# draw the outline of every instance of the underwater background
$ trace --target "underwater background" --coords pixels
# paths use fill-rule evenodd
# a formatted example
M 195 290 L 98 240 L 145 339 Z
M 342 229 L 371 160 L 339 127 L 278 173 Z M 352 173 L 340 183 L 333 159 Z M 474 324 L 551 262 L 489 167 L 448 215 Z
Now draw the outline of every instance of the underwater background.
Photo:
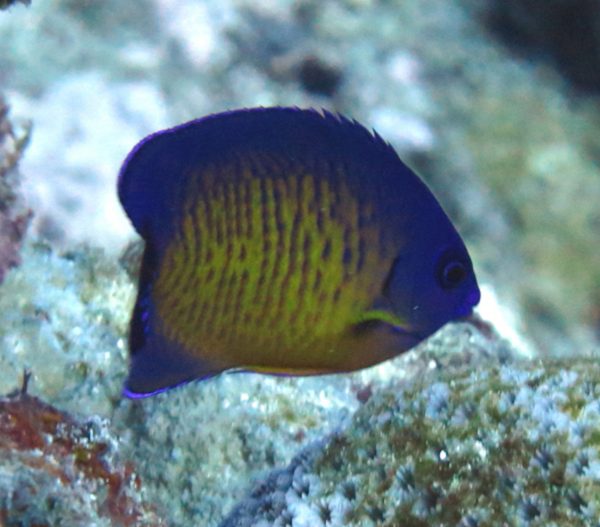
M 0 484 L 0 526 L 442 526 L 598 526 L 600 522 L 600 4 L 598 0 L 238 0 L 216 1 L 184 0 L 0 0 L 0 394 Z M 140 243 L 117 201 L 115 178 L 129 150 L 148 133 L 208 114 L 234 108 L 273 105 L 323 108 L 347 115 L 378 131 L 427 182 L 457 226 L 471 254 L 482 291 L 478 325 L 457 321 L 399 358 L 357 373 L 311 378 L 270 377 L 255 374 L 223 375 L 141 401 L 126 400 L 120 395 L 127 370 L 127 328 L 136 290 Z M 32 374 L 23 391 L 24 370 Z

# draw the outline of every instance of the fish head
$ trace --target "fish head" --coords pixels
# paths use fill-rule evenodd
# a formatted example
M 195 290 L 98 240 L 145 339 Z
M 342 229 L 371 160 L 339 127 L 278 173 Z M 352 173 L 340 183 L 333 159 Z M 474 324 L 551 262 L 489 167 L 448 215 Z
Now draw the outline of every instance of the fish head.
M 425 338 L 432 334 L 449 321 L 468 316 L 479 302 L 480 293 L 470 257 L 461 239 L 452 226 L 447 224 L 451 227 L 445 234 L 438 232 L 432 237 L 430 232 L 415 236 L 412 243 L 407 244 L 394 260 L 383 288 L 383 295 L 390 311 L 406 326 L 400 330 Z

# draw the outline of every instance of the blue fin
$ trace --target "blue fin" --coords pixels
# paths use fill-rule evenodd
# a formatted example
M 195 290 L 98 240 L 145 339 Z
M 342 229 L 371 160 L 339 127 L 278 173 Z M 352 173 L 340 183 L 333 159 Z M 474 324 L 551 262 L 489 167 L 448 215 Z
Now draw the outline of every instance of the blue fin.
M 157 336 L 153 335 L 146 339 L 144 347 L 136 350 L 132 353 L 129 373 L 123 391 L 124 396 L 131 398 L 145 398 L 163 392 L 194 380 L 202 380 L 221 373 L 221 371 L 207 371 L 198 360 L 186 353 L 178 350 L 176 346 Z
M 156 261 L 156 254 L 151 244 L 147 242 L 142 262 L 139 283 L 138 294 L 131 321 L 129 339 L 130 361 L 129 374 L 122 393 L 129 398 L 148 397 L 194 380 L 205 379 L 220 373 L 221 369 L 210 367 L 197 358 L 184 351 L 181 347 L 165 338 L 153 330 L 153 309 L 150 293 Z
M 126 158 L 119 175 L 118 188 L 119 199 L 136 230 L 146 239 L 152 235 L 157 241 L 161 237 L 167 237 L 175 199 L 184 179 L 194 170 L 213 162 L 248 151 L 282 152 L 288 155 L 318 159 L 347 159 L 350 155 L 356 162 L 368 167 L 367 173 L 378 172 L 377 167 L 392 165 L 395 171 L 414 178 L 409 169 L 404 166 L 390 145 L 355 121 L 325 111 L 305 110 L 295 108 L 275 107 L 238 110 L 211 115 L 151 134 L 136 145 Z

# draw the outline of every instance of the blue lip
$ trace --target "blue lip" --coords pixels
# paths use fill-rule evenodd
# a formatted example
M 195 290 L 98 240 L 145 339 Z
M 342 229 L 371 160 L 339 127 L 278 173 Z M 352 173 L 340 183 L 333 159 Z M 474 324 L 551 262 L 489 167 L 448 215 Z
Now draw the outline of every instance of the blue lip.
M 481 299 L 481 294 L 479 288 L 476 288 L 470 292 L 466 300 L 467 303 L 474 307 L 474 306 L 478 305 Z
M 470 316 L 474 313 L 473 312 L 475 306 L 471 303 L 466 303 L 458 310 L 456 318 L 465 318 Z

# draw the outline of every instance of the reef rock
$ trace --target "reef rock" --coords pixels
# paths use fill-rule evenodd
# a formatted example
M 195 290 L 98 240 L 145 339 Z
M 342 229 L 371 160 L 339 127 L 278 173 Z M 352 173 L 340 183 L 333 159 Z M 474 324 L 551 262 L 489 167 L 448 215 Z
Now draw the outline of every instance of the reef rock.
M 130 463 L 123 463 L 117 454 L 118 440 L 109 430 L 107 421 L 95 417 L 82 422 L 35 397 L 27 395 L 25 385 L 22 390 L 0 399 L 0 525 L 33 525 L 41 527 L 58 525 L 115 526 L 165 526 L 155 512 L 141 497 L 141 482 Z
M 271 526 L 379 526 L 430 527 L 448 525 L 475 527 L 507 525 L 532 526 L 596 526 L 600 520 L 600 448 L 598 444 L 599 423 L 600 369 L 596 362 L 550 362 L 546 364 L 508 361 L 476 369 L 465 367 L 416 379 L 408 384 L 393 384 L 377 393 L 357 412 L 348 428 L 302 453 L 285 469 L 277 471 L 255 486 L 248 498 L 222 523 L 220 527 Z
M 8 269 L 19 264 L 20 260 L 19 252 L 21 243 L 31 216 L 31 211 L 25 208 L 17 188 L 19 183 L 16 171 L 17 165 L 28 140 L 29 132 L 27 126 L 20 133 L 8 118 L 8 108 L 0 95 L 0 283 L 2 282 Z

